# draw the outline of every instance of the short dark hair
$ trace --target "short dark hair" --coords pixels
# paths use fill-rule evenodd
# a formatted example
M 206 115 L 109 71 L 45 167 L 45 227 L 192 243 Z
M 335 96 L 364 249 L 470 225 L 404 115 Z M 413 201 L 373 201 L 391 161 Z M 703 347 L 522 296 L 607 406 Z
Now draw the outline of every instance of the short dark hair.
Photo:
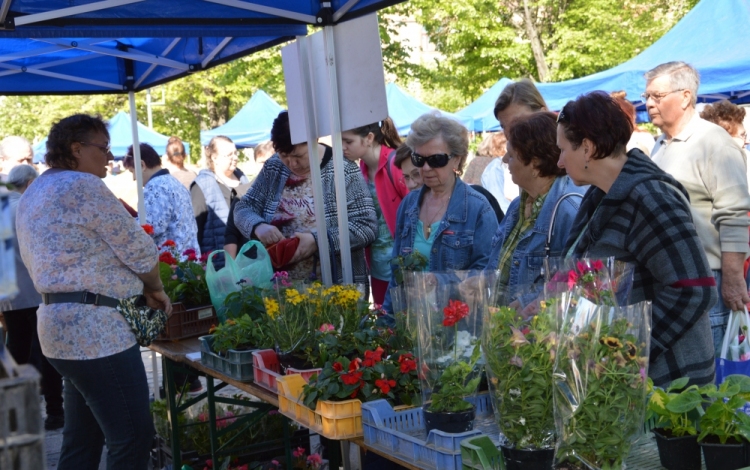
M 152 146 L 147 143 L 140 143 L 139 145 L 140 149 L 141 161 L 150 169 L 161 165 L 161 158 Z M 134 167 L 134 158 L 133 147 L 132 145 L 128 147 L 127 154 L 123 161 L 123 165 L 126 167 Z
M 565 170 L 557 166 L 560 154 L 560 150 L 556 141 L 557 130 L 556 123 L 556 114 L 549 112 L 538 112 L 532 114 L 521 116 L 514 120 L 514 124 L 506 131 L 508 140 L 516 154 L 525 165 L 534 164 L 534 168 L 539 171 L 539 177 L 562 176 L 566 174 Z
M 288 154 L 293 152 L 295 145 L 292 144 L 290 131 L 288 111 L 282 111 L 273 122 L 271 132 L 271 142 L 272 140 L 274 150 L 278 153 L 283 153 Z
M 397 168 L 402 169 L 402 163 L 408 159 L 411 159 L 412 153 L 411 148 L 404 143 L 397 148 L 396 153 L 394 159 L 394 164 Z
M 613 97 L 602 91 L 594 91 L 580 96 L 575 101 L 569 101 L 560 112 L 558 119 L 558 123 L 563 126 L 565 136 L 575 150 L 581 145 L 584 139 L 590 140 L 597 148 L 591 159 L 601 159 L 617 153 L 624 153 L 628 142 L 632 135 L 635 126 Z
M 45 156 L 45 162 L 48 167 L 74 170 L 78 169 L 78 159 L 72 154 L 71 145 L 77 142 L 88 142 L 96 134 L 103 134 L 109 141 L 109 134 L 105 122 L 98 116 L 92 116 L 84 114 L 76 114 L 62 119 L 54 124 L 51 129 L 46 144 L 47 152 Z

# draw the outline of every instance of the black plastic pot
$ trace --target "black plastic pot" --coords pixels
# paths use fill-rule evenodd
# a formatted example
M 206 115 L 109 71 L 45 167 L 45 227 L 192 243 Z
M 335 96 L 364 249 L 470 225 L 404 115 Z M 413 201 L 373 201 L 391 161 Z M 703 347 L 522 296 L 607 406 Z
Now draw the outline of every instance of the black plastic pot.
M 743 443 L 736 444 L 736 443 L 731 444 L 709 443 L 701 442 L 699 444 L 702 449 L 706 466 L 706 470 L 732 470 L 744 468 L 747 465 L 746 460 L 746 445 Z
M 697 441 L 697 436 L 670 437 L 666 435 L 659 428 L 653 431 L 656 439 L 661 465 L 669 470 L 701 470 L 701 449 Z
M 501 445 L 501 449 L 504 461 L 506 470 L 549 470 L 553 468 L 554 462 L 554 449 L 523 450 L 506 447 Z
M 460 433 L 472 430 L 476 412 L 475 406 L 466 411 L 458 412 L 433 412 L 428 409 L 431 404 L 428 403 L 422 406 L 427 433 L 434 429 L 449 433 Z
M 293 353 L 286 353 L 282 354 L 277 354 L 278 359 L 281 373 L 285 375 L 288 368 L 292 368 L 298 370 L 303 370 L 312 368 L 310 363 L 305 355 L 301 354 Z

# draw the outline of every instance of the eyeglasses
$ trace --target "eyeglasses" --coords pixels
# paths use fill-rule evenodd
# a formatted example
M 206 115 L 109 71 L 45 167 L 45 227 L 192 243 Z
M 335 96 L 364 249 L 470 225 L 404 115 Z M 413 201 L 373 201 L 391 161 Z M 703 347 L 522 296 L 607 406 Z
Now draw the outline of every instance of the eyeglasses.
M 419 170 L 414 169 L 411 173 L 403 173 L 403 177 L 399 179 L 403 183 L 404 183 L 419 179 L 420 175 Z
M 740 134 L 737 136 L 744 141 L 747 141 L 747 132 L 744 132 Z
M 448 162 L 453 156 L 448 154 L 443 153 L 439 154 L 435 154 L 428 156 L 423 156 L 415 152 L 412 152 L 411 160 L 413 165 L 421 169 L 426 163 L 432 168 L 441 168 L 446 166 Z
M 671 91 L 659 93 L 644 93 L 640 95 L 644 104 L 650 98 L 654 100 L 654 102 L 658 103 L 664 98 L 670 94 L 686 90 L 684 89 L 677 89 Z
M 93 146 L 102 150 L 105 154 L 109 154 L 111 150 L 111 146 L 109 145 L 104 146 L 102 145 L 97 144 L 88 142 L 79 142 L 80 144 L 85 145 Z
M 223 155 L 223 157 L 230 158 L 238 157 L 239 153 L 238 149 L 234 151 Z

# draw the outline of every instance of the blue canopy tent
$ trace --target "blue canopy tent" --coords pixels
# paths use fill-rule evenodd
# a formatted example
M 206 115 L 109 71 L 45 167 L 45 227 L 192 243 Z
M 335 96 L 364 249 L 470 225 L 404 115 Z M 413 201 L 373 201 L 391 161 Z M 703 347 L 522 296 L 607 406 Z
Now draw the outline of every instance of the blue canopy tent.
M 110 134 L 110 139 L 111 151 L 115 158 L 119 159 L 125 156 L 128 148 L 132 143 L 131 122 L 129 114 L 121 111 L 114 116 L 108 123 L 108 130 Z M 166 147 L 169 137 L 163 135 L 153 130 L 138 122 L 137 124 L 138 132 L 138 141 L 141 143 L 148 143 L 161 155 L 166 154 Z M 44 157 L 46 153 L 46 145 L 47 139 L 46 137 L 33 146 L 34 158 L 34 163 L 39 163 L 44 161 Z M 189 154 L 189 143 L 184 142 L 185 149 Z
M 554 83 L 542 83 L 536 84 L 551 110 L 559 110 L 569 101 L 584 93 L 595 90 L 613 91 L 624 90 L 640 112 L 645 109 L 640 97 L 646 86 L 644 73 L 660 64 L 671 61 L 685 61 L 698 69 L 701 75 L 698 102 L 709 102 L 726 99 L 739 103 L 750 102 L 750 49 L 744 46 L 750 43 L 750 2 L 746 0 L 726 0 L 718 1 L 702 0 L 666 34 L 637 56 L 611 69 L 577 79 Z M 492 113 L 492 107 L 500 91 L 491 89 L 458 114 L 471 116 L 477 119 Z M 499 130 L 499 123 L 495 120 L 492 127 L 484 130 Z
M 408 134 L 412 123 L 419 117 L 424 114 L 434 111 L 438 111 L 443 115 L 459 122 L 471 130 L 473 126 L 473 118 L 466 116 L 461 116 L 443 111 L 438 110 L 423 103 L 404 91 L 394 83 L 388 83 L 386 87 L 387 100 L 389 115 L 396 125 L 399 135 L 404 135 Z
M 236 115 L 223 125 L 208 131 L 201 131 L 200 136 L 202 145 L 207 145 L 213 137 L 222 135 L 231 138 L 238 148 L 252 147 L 270 139 L 270 133 L 273 122 L 280 112 L 284 109 L 263 91 L 258 90 Z

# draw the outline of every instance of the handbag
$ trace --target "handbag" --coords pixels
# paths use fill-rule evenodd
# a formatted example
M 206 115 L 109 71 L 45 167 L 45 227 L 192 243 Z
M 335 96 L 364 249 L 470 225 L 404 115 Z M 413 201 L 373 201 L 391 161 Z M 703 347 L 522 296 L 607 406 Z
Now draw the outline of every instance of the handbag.
M 149 346 L 154 339 L 163 331 L 168 320 L 168 314 L 161 310 L 153 309 L 147 305 L 145 296 L 141 295 L 137 295 L 126 299 L 121 299 L 116 309 L 125 319 L 130 326 L 134 334 L 139 345 L 144 346 Z

